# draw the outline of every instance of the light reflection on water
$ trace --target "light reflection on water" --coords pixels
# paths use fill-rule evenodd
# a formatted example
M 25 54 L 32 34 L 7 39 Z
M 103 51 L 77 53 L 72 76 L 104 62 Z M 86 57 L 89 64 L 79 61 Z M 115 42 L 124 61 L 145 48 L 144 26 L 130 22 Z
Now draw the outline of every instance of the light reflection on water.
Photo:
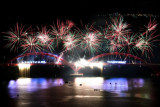
M 17 95 L 17 93 L 29 93 L 42 89 L 46 89 L 52 87 L 60 86 L 64 84 L 64 83 L 63 79 L 60 78 L 56 79 L 52 79 L 40 78 L 20 78 L 16 80 L 10 80 L 9 83 L 8 87 L 9 91 L 9 92 L 12 98 L 16 97 Z
M 104 82 L 103 89 L 110 92 L 115 92 L 119 93 L 119 92 L 128 90 L 128 82 L 126 78 L 117 78 L 119 79 L 111 78 L 113 79 L 105 80 Z
M 78 84 L 82 84 L 84 85 L 100 91 L 106 91 L 112 93 L 113 93 L 117 94 L 111 97 L 136 97 L 150 99 L 149 96 L 150 92 L 149 87 L 150 89 L 150 84 L 147 80 L 145 84 L 145 80 L 142 78 L 115 78 L 105 79 L 100 77 L 84 78 L 78 77 L 80 78 L 75 78 L 75 84 L 80 85 Z M 146 93 L 146 89 L 148 89 L 147 91 Z
M 136 88 L 136 87 L 138 88 L 143 87 L 144 83 L 144 79 L 140 78 L 131 79 L 123 78 L 116 78 L 106 79 L 99 77 L 93 78 L 95 77 L 91 78 L 93 77 L 90 78 L 86 77 L 88 78 L 83 78 L 79 77 L 81 78 L 75 78 L 75 82 L 77 85 L 82 84 L 89 86 L 95 89 L 100 89 L 111 92 L 115 92 L 128 91 L 130 87 L 131 88 L 134 88 L 132 87 Z
M 101 92 L 107 92 L 114 93 L 117 95 L 113 97 L 136 97 L 150 99 L 149 97 L 150 95 L 150 82 L 142 78 L 112 78 L 106 79 L 102 77 L 77 77 L 72 80 L 73 87 L 75 90 L 79 87 L 84 87 L 81 89 L 88 89 L 92 91 L 95 89 L 99 90 Z M 12 98 L 16 97 L 17 93 L 31 93 L 42 89 L 46 89 L 52 87 L 58 87 L 63 86 L 68 84 L 64 84 L 64 79 L 60 78 L 55 79 L 37 78 L 18 78 L 20 79 L 10 81 L 8 87 L 10 95 Z M 82 84 L 82 86 L 79 85 Z M 145 90 L 147 89 L 148 91 Z

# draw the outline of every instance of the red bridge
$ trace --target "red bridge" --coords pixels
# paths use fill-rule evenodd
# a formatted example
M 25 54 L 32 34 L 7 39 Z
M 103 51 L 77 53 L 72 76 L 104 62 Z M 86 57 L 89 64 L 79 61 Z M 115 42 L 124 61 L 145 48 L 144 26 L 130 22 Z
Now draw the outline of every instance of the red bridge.
M 12 62 L 21 57 L 23 57 L 33 55 L 37 55 L 48 56 L 53 57 L 57 60 L 59 60 L 59 62 L 62 62 L 60 63 L 47 62 L 44 64 L 59 65 L 66 65 L 72 68 L 73 70 L 73 71 L 77 72 L 82 68 L 80 67 L 76 68 L 76 66 L 72 63 L 70 63 L 66 60 L 56 55 L 48 53 L 41 52 L 37 52 L 35 53 L 26 53 L 15 57 L 7 62 L 7 65 L 10 66 L 17 66 L 17 63 L 12 63 Z M 118 56 L 119 55 L 127 57 L 130 57 L 141 62 L 141 64 L 146 64 L 146 62 L 142 59 L 136 56 L 129 54 L 125 53 L 114 52 L 110 53 L 104 53 L 96 56 L 89 59 L 88 58 L 88 62 L 92 62 L 94 60 L 105 56 L 114 55 Z M 40 63 L 32 63 L 32 65 L 36 65 Z M 106 65 L 109 63 L 104 63 L 104 65 Z

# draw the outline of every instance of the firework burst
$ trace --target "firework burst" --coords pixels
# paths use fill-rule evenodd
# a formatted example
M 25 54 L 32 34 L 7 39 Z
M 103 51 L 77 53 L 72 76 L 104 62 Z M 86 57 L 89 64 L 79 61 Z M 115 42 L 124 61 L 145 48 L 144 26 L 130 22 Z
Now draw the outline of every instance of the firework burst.
M 136 51 L 134 47 L 136 43 L 136 41 L 139 35 L 137 34 L 129 34 L 123 37 L 124 42 L 123 40 L 123 47 L 122 45 L 121 51 L 125 53 L 130 53 L 134 54 Z
M 84 37 L 82 39 L 81 46 L 82 44 L 82 49 L 86 50 L 86 49 L 93 54 L 94 53 L 99 50 L 101 42 L 100 37 L 99 39 L 99 34 L 97 33 L 89 32 L 91 33 L 86 33 Z
M 66 35 L 70 32 L 71 29 L 74 25 L 75 24 L 71 21 L 67 20 L 65 24 L 63 21 L 61 23 L 58 19 L 57 21 L 57 25 L 53 24 L 54 25 L 50 27 L 53 28 L 51 30 L 51 34 L 55 36 L 55 38 L 57 41 L 57 45 L 58 47 L 58 43 L 61 42 L 62 42 L 62 41 Z
M 79 40 L 80 39 L 77 39 L 75 34 L 73 33 L 69 33 L 71 34 L 66 35 L 63 41 L 65 50 L 67 51 L 71 50 L 76 47 L 77 47 Z
M 38 52 L 42 51 L 42 48 L 38 41 L 38 40 L 35 35 L 29 35 L 30 36 L 26 36 L 25 40 L 24 38 L 22 45 L 21 43 L 21 46 L 24 53 L 27 52 L 31 53 L 34 52 Z
M 8 43 L 6 46 L 6 47 L 10 47 L 11 52 L 12 50 L 16 51 L 17 50 L 18 52 L 18 49 L 21 43 L 23 36 L 27 35 L 27 30 L 29 29 L 25 30 L 24 31 L 24 26 L 21 24 L 20 26 L 17 22 L 15 27 L 14 25 L 14 29 L 9 29 L 11 30 L 5 33 L 9 36 L 5 36 L 6 39 L 7 37 Z
M 51 36 L 53 35 L 50 35 L 50 31 L 46 29 L 46 25 L 44 28 L 43 26 L 41 32 L 38 27 L 38 32 L 39 30 L 37 37 L 37 38 L 41 45 L 45 48 L 45 47 L 50 51 L 52 52 L 54 49 L 54 44 L 55 38 Z
M 57 20 L 57 23 L 52 25 L 50 29 L 48 30 L 46 26 L 42 27 L 43 28 L 38 28 L 38 31 L 36 31 L 32 32 L 32 29 L 28 31 L 24 29 L 24 26 L 20 25 L 17 23 L 15 27 L 5 34 L 9 35 L 4 37 L 7 38 L 8 42 L 9 43 L 5 46 L 10 48 L 10 50 L 14 50 L 15 51 L 19 49 L 17 48 L 22 48 L 23 53 L 24 52 L 38 52 L 43 51 L 48 52 L 52 52 L 57 49 L 59 51 L 61 51 L 62 55 L 65 56 L 70 55 L 71 57 L 75 56 L 83 56 L 79 54 L 85 53 L 85 55 L 89 53 L 93 56 L 98 53 L 101 52 L 121 52 L 135 55 L 140 56 L 147 58 L 149 57 L 149 54 L 154 54 L 152 53 L 155 42 L 160 41 L 156 38 L 160 35 L 155 35 L 157 25 L 158 25 L 155 20 L 150 20 L 147 26 L 145 26 L 146 29 L 141 32 L 135 32 L 129 29 L 130 25 L 125 22 L 123 16 L 120 15 L 112 17 L 110 22 L 106 21 L 106 26 L 99 31 L 100 30 L 95 29 L 92 24 L 89 26 L 83 26 L 84 30 L 77 29 L 74 29 L 75 25 L 72 21 L 69 20 L 65 21 L 61 21 Z M 70 52 L 74 53 L 72 56 Z
M 156 37 L 153 32 L 152 34 L 148 35 L 150 34 L 146 34 L 139 37 L 139 40 L 138 38 L 135 44 L 135 47 L 143 53 L 141 54 L 146 56 L 144 57 L 149 57 L 149 53 L 151 53 L 153 55 L 152 51 L 153 51 L 152 47 L 155 45 L 153 45 L 155 41 L 156 42 L 159 40 L 155 39 L 160 35 L 156 35 Z
M 129 24 L 125 23 L 123 18 L 124 17 L 120 16 L 117 18 L 118 17 L 112 18 L 112 22 L 110 26 L 110 33 L 113 38 L 117 38 L 118 41 L 122 39 L 122 36 L 126 35 L 129 31 L 127 28 L 128 28 Z

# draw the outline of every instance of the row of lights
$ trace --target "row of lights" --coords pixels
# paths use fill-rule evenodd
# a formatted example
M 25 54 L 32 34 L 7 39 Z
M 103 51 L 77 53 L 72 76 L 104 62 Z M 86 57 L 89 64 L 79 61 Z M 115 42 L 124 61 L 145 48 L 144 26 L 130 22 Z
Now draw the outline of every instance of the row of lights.
M 33 62 L 33 64 L 37 63 L 41 63 L 42 64 L 46 63 L 46 61 L 23 61 L 25 62 L 21 62 L 21 64 L 32 64 Z

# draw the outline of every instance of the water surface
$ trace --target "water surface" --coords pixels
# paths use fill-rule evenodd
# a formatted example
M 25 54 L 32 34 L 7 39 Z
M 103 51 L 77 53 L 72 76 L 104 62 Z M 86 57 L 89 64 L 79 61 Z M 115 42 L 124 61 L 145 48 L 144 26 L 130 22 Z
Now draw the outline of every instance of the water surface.
M 20 78 L 16 80 L 10 80 L 8 83 L 7 87 L 9 98 L 12 99 L 8 102 L 13 106 L 18 107 L 24 106 L 26 107 L 43 106 L 49 106 L 49 107 L 54 105 L 61 106 L 94 106 L 98 107 L 102 106 L 102 107 L 107 105 L 110 106 L 144 106 L 144 107 L 148 106 L 148 107 L 152 105 L 153 106 L 158 104 L 159 96 L 155 93 L 159 92 L 157 87 L 153 85 L 153 81 L 149 78 L 106 78 L 108 79 L 101 77 L 76 77 L 74 78 L 65 79 L 61 78 Z

